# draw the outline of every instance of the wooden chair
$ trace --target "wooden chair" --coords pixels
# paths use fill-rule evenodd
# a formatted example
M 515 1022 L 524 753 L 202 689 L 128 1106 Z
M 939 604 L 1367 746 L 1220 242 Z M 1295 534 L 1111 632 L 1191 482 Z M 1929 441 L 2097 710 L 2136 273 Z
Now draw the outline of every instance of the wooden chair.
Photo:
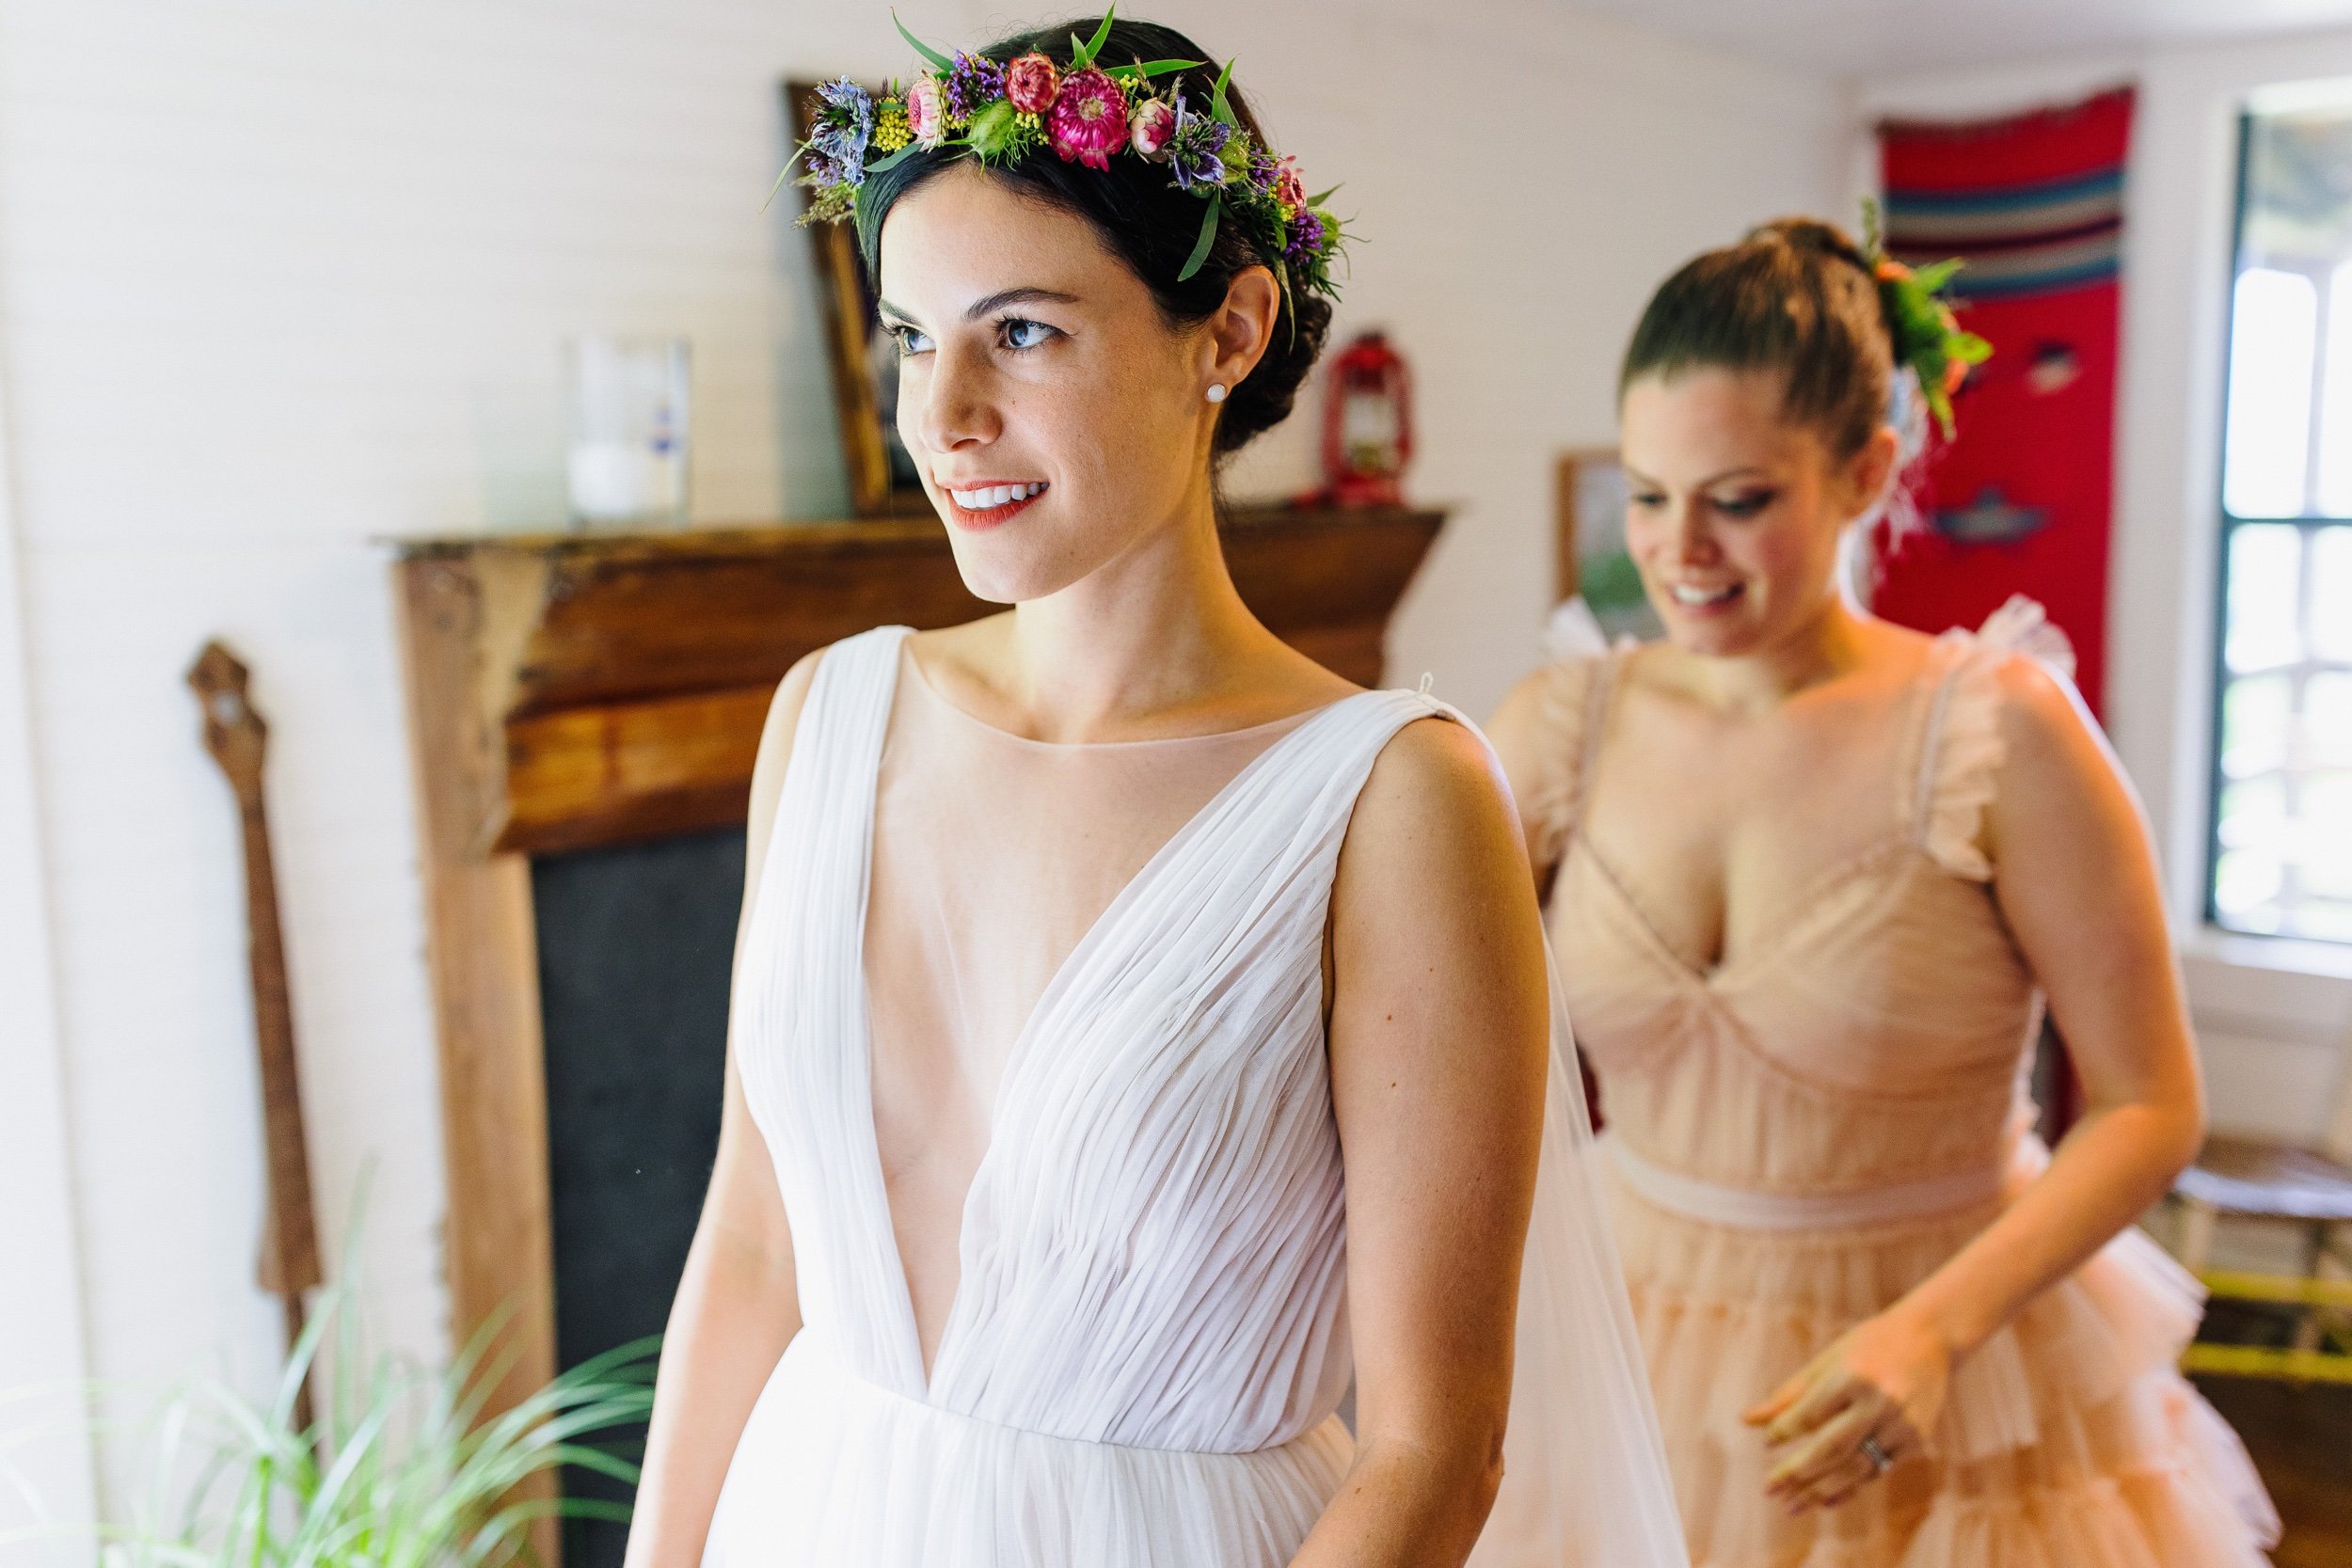
M 2184 1355 L 2185 1370 L 2240 1376 L 2352 1384 L 2352 1064 L 2346 1064 L 2328 1127 L 2317 1149 L 2220 1137 L 2210 1139 L 2196 1163 L 2176 1180 L 2169 1197 L 2176 1215 L 2175 1252 L 2217 1299 L 2268 1303 L 2297 1310 L 2293 1344 L 2285 1348 L 2197 1342 Z M 2277 1275 L 2215 1270 L 2210 1264 L 2217 1235 L 2223 1222 L 2293 1227 L 2302 1246 L 2299 1275 Z

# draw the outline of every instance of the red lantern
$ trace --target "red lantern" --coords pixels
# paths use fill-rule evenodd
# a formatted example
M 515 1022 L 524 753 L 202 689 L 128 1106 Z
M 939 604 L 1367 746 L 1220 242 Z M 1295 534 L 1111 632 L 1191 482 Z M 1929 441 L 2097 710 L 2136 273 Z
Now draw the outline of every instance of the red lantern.
M 1325 411 L 1324 451 L 1329 499 L 1340 505 L 1360 506 L 1402 504 L 1401 478 L 1412 451 L 1409 377 L 1405 362 L 1378 330 L 1357 337 L 1332 362 Z

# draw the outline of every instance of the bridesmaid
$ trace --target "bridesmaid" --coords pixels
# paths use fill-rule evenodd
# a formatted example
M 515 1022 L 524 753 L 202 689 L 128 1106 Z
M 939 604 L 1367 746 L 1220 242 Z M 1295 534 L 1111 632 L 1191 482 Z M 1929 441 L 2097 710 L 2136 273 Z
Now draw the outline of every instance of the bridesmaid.
M 1855 528 L 1881 511 L 1958 361 L 1979 353 L 1925 285 L 1822 223 L 1793 218 L 1690 261 L 1658 290 L 1630 341 L 1619 383 L 1629 547 L 1666 638 L 1545 667 L 1512 692 L 1491 728 L 1518 795 L 1573 1015 L 1603 1088 L 1620 1242 L 1694 1562 L 1713 1568 L 2129 1568 L 2256 1563 L 2277 1523 L 2236 1439 L 2173 1369 L 2201 1312 L 2196 1285 L 2131 1227 L 2198 1148 L 2204 1124 L 2200 1080 L 2143 817 L 2103 737 L 2066 679 L 2027 654 L 2056 636 L 2021 599 L 1979 631 L 1926 637 L 1873 618 L 1839 587 Z M 2053 1157 L 2032 1135 L 2023 1073 L 2046 1005 L 2072 1048 L 2087 1109 Z

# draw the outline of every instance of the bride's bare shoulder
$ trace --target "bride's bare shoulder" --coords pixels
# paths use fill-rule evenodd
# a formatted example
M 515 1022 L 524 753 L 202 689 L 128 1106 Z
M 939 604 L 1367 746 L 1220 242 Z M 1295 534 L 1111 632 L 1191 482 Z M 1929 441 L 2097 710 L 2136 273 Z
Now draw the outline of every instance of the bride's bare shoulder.
M 1341 879 L 1424 895 L 1441 886 L 1474 895 L 1500 882 L 1526 883 L 1525 850 L 1507 786 L 1490 750 L 1469 726 L 1439 716 L 1407 722 L 1383 748 L 1359 792 L 1342 852 Z

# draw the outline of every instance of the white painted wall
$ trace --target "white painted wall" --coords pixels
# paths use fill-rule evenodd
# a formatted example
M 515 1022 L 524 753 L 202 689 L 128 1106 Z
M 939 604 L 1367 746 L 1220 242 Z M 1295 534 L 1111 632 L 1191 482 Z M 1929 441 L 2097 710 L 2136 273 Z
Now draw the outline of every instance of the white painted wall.
M 2129 78 L 2140 89 L 2125 214 L 2123 331 L 2113 580 L 2110 588 L 2107 715 L 2113 740 L 2152 815 L 2198 1019 L 2217 1129 L 2303 1140 L 2319 1138 L 2352 1051 L 2352 954 L 2341 948 L 2223 936 L 2201 924 L 2216 578 L 2222 372 L 2233 204 L 2236 119 L 2249 93 L 2266 85 L 2352 75 L 2352 29 L 2261 43 L 2168 45 L 2132 54 L 2036 62 L 2002 70 L 1926 73 L 1867 81 L 1859 92 L 1864 116 L 1975 117 L 2065 100 Z
M 0 1544 L 18 1536 L 27 1551 L 65 1556 L 78 1552 L 78 1544 L 39 1533 L 89 1518 L 93 1498 L 90 1446 L 80 1435 L 87 1423 L 82 1282 L 65 1115 L 45 871 L 35 790 L 18 544 L 4 449 L 0 446 Z
M 431 1352 L 441 1344 L 440 1168 L 412 816 L 381 535 L 544 525 L 560 515 L 558 342 L 571 331 L 686 331 L 696 346 L 695 515 L 706 520 L 829 515 L 843 498 L 802 237 L 758 208 L 778 161 L 782 74 L 904 69 L 884 7 L 800 0 L 0 0 L 0 370 L 8 392 L 24 626 L 0 613 L 0 651 L 23 641 L 23 678 L 0 657 L 0 752 L 26 692 L 35 768 L 0 767 L 0 1022 L 8 1053 L 0 1096 L 61 1065 L 63 1097 L 25 1101 L 72 1180 L 80 1269 L 63 1265 L 0 1290 L 0 1345 L 85 1328 L 89 1370 L 136 1386 L 212 1365 L 251 1381 L 275 1355 L 276 1314 L 250 1283 L 262 1179 L 233 817 L 180 677 L 203 639 L 220 634 L 251 661 L 275 739 L 271 797 L 318 1184 L 333 1237 L 364 1165 L 373 1163 L 370 1305 L 383 1338 Z M 1549 578 L 1549 452 L 1610 438 L 1613 359 L 1647 289 L 1679 259 L 1775 212 L 1823 207 L 1843 190 L 1851 127 L 1841 88 L 1798 73 L 1740 64 L 1535 0 L 1467 0 L 1439 13 L 1406 0 L 1166 0 L 1155 13 L 1233 53 L 1282 144 L 1343 193 L 1363 236 L 1342 326 L 1389 325 L 1418 371 L 1423 453 L 1413 489 L 1462 508 L 1398 626 L 1399 670 L 1481 711 L 1532 658 Z M 1237 490 L 1289 490 L 1311 476 L 1305 422 L 1236 474 Z M 993 37 L 981 5 L 902 0 L 912 24 L 947 41 Z M 13 1168 L 0 1223 L 0 1270 L 28 1258 L 43 1218 L 18 1214 Z M 43 974 L 56 975 L 56 1030 L 19 1001 Z

